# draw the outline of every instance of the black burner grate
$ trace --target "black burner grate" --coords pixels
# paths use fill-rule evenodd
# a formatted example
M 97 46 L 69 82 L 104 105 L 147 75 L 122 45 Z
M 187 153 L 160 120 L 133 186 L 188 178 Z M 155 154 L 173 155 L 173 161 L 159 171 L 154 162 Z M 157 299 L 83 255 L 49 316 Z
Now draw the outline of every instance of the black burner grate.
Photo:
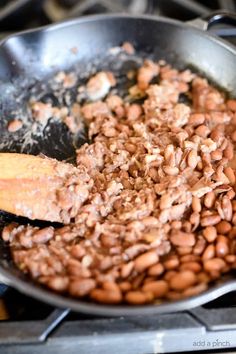
M 216 10 L 224 10 L 232 12 L 236 11 L 236 0 L 166 0 L 157 0 L 155 4 L 159 3 L 157 9 L 162 13 L 170 17 L 171 17 L 186 21 L 194 18 L 200 16 L 204 16 Z
M 62 19 L 74 17 L 82 15 L 95 13 L 118 12 L 122 12 L 138 14 L 147 13 L 151 13 L 153 10 L 154 0 L 117 0 L 115 1 L 105 0 L 48 0 L 44 2 L 43 7 L 49 19 L 54 22 Z
M 95 13 L 120 12 L 137 14 L 150 13 L 168 16 L 185 21 L 192 19 L 198 16 L 206 15 L 215 10 L 227 10 L 232 12 L 236 12 L 236 0 L 147 0 L 60 0 L 0 0 L 0 30 L 10 32 L 22 29 L 34 27 L 50 23 L 69 18 Z

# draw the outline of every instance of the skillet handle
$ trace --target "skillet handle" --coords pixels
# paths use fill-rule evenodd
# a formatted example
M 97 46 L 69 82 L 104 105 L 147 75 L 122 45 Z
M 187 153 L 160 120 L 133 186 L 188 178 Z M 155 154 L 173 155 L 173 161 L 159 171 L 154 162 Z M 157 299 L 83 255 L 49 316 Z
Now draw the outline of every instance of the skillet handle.
M 225 37 L 234 36 L 236 36 L 236 13 L 231 13 L 224 11 L 220 11 L 222 12 L 214 12 L 210 14 L 203 17 L 194 19 L 187 22 L 190 25 L 206 31 L 210 30 L 209 31 L 217 35 Z M 223 25 L 227 25 L 225 27 L 221 26 L 221 27 L 217 26 L 217 28 L 214 26 L 219 24 Z M 233 26 L 235 27 L 229 27 L 229 25 Z
M 208 24 L 208 28 L 206 29 L 209 29 L 216 24 L 224 24 L 234 26 L 236 27 L 236 13 L 231 13 L 224 11 L 220 12 L 214 12 L 202 19 L 204 19 Z

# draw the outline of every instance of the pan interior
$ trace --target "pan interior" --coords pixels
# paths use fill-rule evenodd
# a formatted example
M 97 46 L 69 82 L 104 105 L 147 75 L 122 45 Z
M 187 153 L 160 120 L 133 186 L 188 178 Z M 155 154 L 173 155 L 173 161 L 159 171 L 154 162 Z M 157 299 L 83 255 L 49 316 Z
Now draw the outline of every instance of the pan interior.
M 127 72 L 138 67 L 141 63 L 143 57 L 155 58 L 155 60 L 164 59 L 179 69 L 188 67 L 193 68 L 207 76 L 231 95 L 236 95 L 235 52 L 220 44 L 206 35 L 172 21 L 116 16 L 118 17 L 100 17 L 92 19 L 75 21 L 43 30 L 17 35 L 10 38 L 3 43 L 0 48 L 0 111 L 1 115 L 0 124 L 0 151 L 20 152 L 34 154 L 42 154 L 62 160 L 73 162 L 75 155 L 75 149 L 88 141 L 86 127 L 75 136 L 72 136 L 64 124 L 51 119 L 45 127 L 38 127 L 32 132 L 32 119 L 29 115 L 29 99 L 33 97 L 38 100 L 51 103 L 59 107 L 76 102 L 78 84 L 83 84 L 90 75 L 99 70 L 103 69 L 111 71 L 115 74 L 118 82 L 117 93 L 122 96 L 126 95 L 128 88 L 132 85 L 132 81 L 128 82 L 126 76 Z M 4 268 L 12 275 L 28 283 L 35 284 L 27 278 L 13 265 L 8 247 L 0 240 L 0 266 Z M 64 91 L 55 89 L 52 79 L 54 74 L 62 69 L 68 72 L 74 72 L 78 80 L 74 88 Z M 20 131 L 12 134 L 7 131 L 7 122 L 14 118 L 19 118 L 23 120 L 24 126 Z M 128 55 L 120 51 L 117 47 L 126 41 L 131 42 L 136 49 L 136 55 Z M 25 223 L 25 219 L 17 218 L 5 213 L 0 213 L 0 227 L 14 220 Z M 214 57 L 214 63 L 209 60 L 209 56 Z M 44 226 L 36 221 L 35 225 Z

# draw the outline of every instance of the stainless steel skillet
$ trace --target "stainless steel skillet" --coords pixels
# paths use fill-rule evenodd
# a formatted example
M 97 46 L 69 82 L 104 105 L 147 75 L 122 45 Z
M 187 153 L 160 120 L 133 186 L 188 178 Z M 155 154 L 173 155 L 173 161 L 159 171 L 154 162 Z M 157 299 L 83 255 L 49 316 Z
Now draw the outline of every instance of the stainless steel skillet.
M 17 112 L 23 115 L 27 115 L 27 105 L 28 99 L 33 93 L 44 99 L 58 99 L 51 96 L 50 90 L 46 83 L 48 78 L 60 69 L 67 70 L 72 68 L 76 71 L 82 73 L 89 72 L 93 67 L 106 68 L 120 73 L 122 83 L 122 75 L 131 67 L 137 64 L 134 60 L 123 60 L 122 65 L 118 64 L 116 58 L 110 54 L 109 48 L 119 45 L 125 41 L 129 41 L 135 45 L 138 55 L 152 56 L 156 59 L 164 59 L 180 68 L 192 67 L 204 74 L 228 92 L 231 96 L 236 96 L 236 48 L 204 31 L 183 23 L 165 18 L 148 16 L 133 16 L 116 14 L 86 17 L 14 35 L 3 41 L 0 46 L 0 150 L 38 154 L 40 152 L 59 159 L 73 158 L 74 144 L 81 145 L 85 140 L 79 137 L 74 142 L 65 127 L 51 122 L 48 128 L 41 137 L 33 136 L 34 144 L 26 144 L 22 132 L 13 136 L 6 130 L 7 121 Z M 235 274 L 231 274 L 226 277 L 202 294 L 185 300 L 151 305 L 131 307 L 122 305 L 116 306 L 101 305 L 77 300 L 61 296 L 43 288 L 31 281 L 15 267 L 11 259 L 7 246 L 1 241 L 0 248 L 0 274 L 6 283 L 26 294 L 59 307 L 71 309 L 75 311 L 107 316 L 136 315 L 144 315 L 186 310 L 207 302 L 228 292 L 236 290 L 236 283 Z M 1 224 L 12 221 L 12 216 L 1 214 Z M 231 21 L 235 20 L 232 15 Z

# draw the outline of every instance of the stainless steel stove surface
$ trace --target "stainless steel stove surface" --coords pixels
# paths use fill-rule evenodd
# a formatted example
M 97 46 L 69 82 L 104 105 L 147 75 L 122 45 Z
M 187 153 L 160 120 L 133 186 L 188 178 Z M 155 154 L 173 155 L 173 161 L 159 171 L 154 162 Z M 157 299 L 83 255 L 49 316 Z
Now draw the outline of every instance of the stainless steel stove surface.
M 186 352 L 236 352 L 236 292 L 226 295 L 204 306 L 199 307 L 190 311 L 146 317 L 104 318 L 72 313 L 67 310 L 56 309 L 48 305 L 27 297 L 0 283 L 0 353 L 9 354 L 67 353 L 72 354 L 96 353 L 111 354 L 136 354 Z M 236 12 L 236 0 L 133 0 L 17 0 L 0 0 L 0 38 L 4 38 L 9 34 L 27 28 L 31 28 L 82 15 L 103 12 L 115 12 L 150 13 L 177 18 L 183 21 L 187 21 L 199 16 L 204 16 L 215 10 L 222 9 Z M 228 25 L 226 31 L 218 26 L 213 28 L 217 33 L 230 35 L 224 38 L 236 45 L 236 38 L 235 31 Z

